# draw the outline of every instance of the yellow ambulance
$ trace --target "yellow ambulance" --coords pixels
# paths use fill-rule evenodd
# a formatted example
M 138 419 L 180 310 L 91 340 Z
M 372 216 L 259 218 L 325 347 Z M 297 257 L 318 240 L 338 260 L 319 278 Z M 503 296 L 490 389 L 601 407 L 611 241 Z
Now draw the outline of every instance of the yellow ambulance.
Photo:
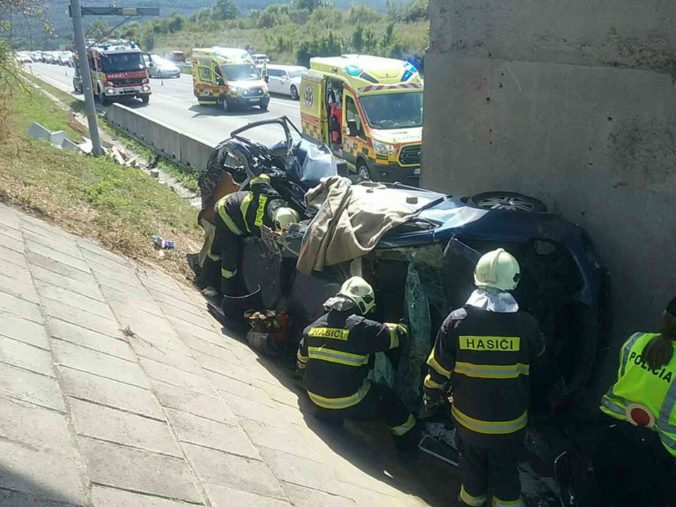
M 303 76 L 299 92 L 303 135 L 313 141 L 327 144 L 336 155 L 346 160 L 352 174 L 357 180 L 396 181 L 417 186 L 420 175 L 422 129 L 423 121 L 423 81 L 416 69 L 406 61 L 362 55 L 346 55 L 336 57 L 310 59 L 310 72 Z
M 213 47 L 192 49 L 192 70 L 194 93 L 200 105 L 219 105 L 226 111 L 237 106 L 258 106 L 265 111 L 268 107 L 270 97 L 267 84 L 254 64 L 253 60 L 247 51 L 240 49 L 232 48 Z

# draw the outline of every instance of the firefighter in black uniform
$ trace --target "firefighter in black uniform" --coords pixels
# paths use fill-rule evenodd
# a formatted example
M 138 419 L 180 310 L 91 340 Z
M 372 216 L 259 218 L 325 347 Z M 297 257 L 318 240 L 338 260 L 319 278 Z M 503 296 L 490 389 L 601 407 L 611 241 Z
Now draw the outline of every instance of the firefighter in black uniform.
M 407 336 L 407 328 L 401 324 L 382 324 L 364 317 L 375 307 L 375 299 L 372 287 L 360 277 L 352 277 L 343 284 L 339 293 L 325 302 L 324 307 L 328 312 L 306 328 L 297 353 L 298 368 L 304 371 L 305 387 L 311 400 L 316 407 L 316 415 L 321 419 L 341 422 L 345 419 L 361 420 L 383 419 L 389 426 L 399 450 L 410 451 L 417 447 L 419 436 L 419 429 L 415 418 L 389 387 L 370 382 L 367 378 L 371 355 L 377 352 L 398 348 Z
M 286 203 L 272 186 L 268 175 L 263 174 L 251 180 L 247 190 L 231 193 L 220 199 L 214 207 L 216 230 L 214 240 L 210 248 L 197 284 L 201 287 L 220 287 L 222 295 L 237 296 L 239 291 L 236 280 L 241 238 L 260 234 L 260 227 L 264 225 L 273 229 L 281 230 L 299 221 L 299 215 L 294 209 L 287 207 Z
M 492 507 L 523 507 L 517 464 L 518 455 L 523 446 L 528 417 L 529 395 L 529 371 L 532 360 L 544 351 L 544 342 L 538 323 L 529 313 L 519 310 L 518 304 L 508 291 L 515 289 L 519 281 L 520 269 L 517 261 L 512 255 L 500 248 L 481 257 L 475 269 L 474 277 L 477 288 L 463 307 L 452 312 L 442 324 L 433 349 L 428 359 L 429 372 L 424 381 L 424 401 L 428 414 L 440 405 L 452 385 L 452 415 L 456 424 L 456 436 L 459 444 L 461 480 L 460 502 L 465 506 L 478 507 L 486 505 L 489 491 L 493 495 Z

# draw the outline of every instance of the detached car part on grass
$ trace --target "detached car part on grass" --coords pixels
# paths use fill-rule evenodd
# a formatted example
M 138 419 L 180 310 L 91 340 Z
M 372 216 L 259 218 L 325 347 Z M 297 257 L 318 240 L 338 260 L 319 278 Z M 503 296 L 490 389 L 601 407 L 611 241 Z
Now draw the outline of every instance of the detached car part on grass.
M 361 259 L 361 271 L 376 291 L 378 303 L 375 318 L 386 322 L 407 318 L 413 331 L 409 345 L 398 358 L 378 357 L 374 373 L 379 381 L 390 383 L 413 409 L 419 403 L 425 362 L 439 326 L 450 310 L 463 305 L 473 289 L 473 268 L 481 254 L 501 246 L 514 255 L 521 265 L 521 282 L 513 293 L 519 304 L 537 318 L 547 339 L 547 353 L 531 370 L 533 390 L 532 423 L 528 438 L 529 461 L 522 473 L 528 478 L 555 477 L 554 461 L 559 452 L 562 426 L 551 416 L 571 406 L 582 395 L 591 378 L 606 334 L 608 290 L 607 273 L 586 231 L 551 211 L 539 200 L 511 192 L 488 192 L 466 197 L 455 197 L 395 183 L 380 185 L 379 192 L 392 199 L 404 199 L 418 208 L 413 219 L 386 234 L 373 251 Z M 323 271 L 304 274 L 294 269 L 306 226 L 316 211 L 305 207 L 303 194 L 321 179 L 322 174 L 303 175 L 307 145 L 292 135 L 299 132 L 287 118 L 277 120 L 258 122 L 233 132 L 233 137 L 216 147 L 209 165 L 240 169 L 234 171 L 241 180 L 269 170 L 282 171 L 287 176 L 277 183 L 279 193 L 295 207 L 305 222 L 293 226 L 284 238 L 263 231 L 261 237 L 245 239 L 240 266 L 243 285 L 262 300 L 264 308 L 285 309 L 292 320 L 290 336 L 299 337 L 303 328 L 323 313 L 322 302 L 335 293 L 354 267 L 347 263 L 331 266 Z M 269 148 L 242 138 L 243 131 L 277 122 L 285 131 L 285 140 Z M 538 481 L 533 480 L 527 490 L 538 491 Z M 535 492 L 531 498 L 545 498 L 545 492 Z M 335 174 L 336 169 L 326 166 L 326 176 Z M 542 505 L 554 505 L 544 499 Z

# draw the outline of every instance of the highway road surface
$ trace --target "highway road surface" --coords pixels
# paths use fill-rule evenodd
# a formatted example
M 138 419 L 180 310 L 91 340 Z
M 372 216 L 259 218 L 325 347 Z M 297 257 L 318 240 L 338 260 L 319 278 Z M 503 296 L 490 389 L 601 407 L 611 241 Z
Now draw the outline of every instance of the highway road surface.
M 300 128 L 300 111 L 298 102 L 281 96 L 273 96 L 270 102 L 268 111 L 261 111 L 257 106 L 250 110 L 242 109 L 227 113 L 216 107 L 200 106 L 193 94 L 192 79 L 190 75 L 183 75 L 177 79 L 151 79 L 152 94 L 149 104 L 143 105 L 140 100 L 132 99 L 123 103 L 128 106 L 137 109 L 150 118 L 174 127 L 210 144 L 215 144 L 228 137 L 231 131 L 254 121 L 287 116 Z M 72 86 L 73 69 L 69 67 L 39 63 L 25 65 L 25 69 L 49 84 L 73 95 L 83 101 L 83 95 L 74 94 Z M 272 144 L 283 139 L 281 129 L 267 127 L 251 131 L 250 138 L 266 144 Z M 98 105 L 99 110 L 106 110 L 102 106 Z

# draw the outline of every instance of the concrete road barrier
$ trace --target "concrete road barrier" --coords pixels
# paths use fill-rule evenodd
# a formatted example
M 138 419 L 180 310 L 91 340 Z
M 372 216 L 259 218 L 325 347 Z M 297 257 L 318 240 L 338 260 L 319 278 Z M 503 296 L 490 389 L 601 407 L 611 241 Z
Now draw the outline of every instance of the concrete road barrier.
M 180 142 L 181 162 L 187 167 L 195 171 L 200 172 L 206 170 L 206 165 L 213 149 L 213 146 L 203 141 L 184 133 L 180 135 Z
M 131 136 L 160 155 L 179 163 L 188 169 L 199 172 L 205 170 L 207 162 L 213 148 L 210 144 L 156 120 L 147 117 L 141 112 L 121 104 L 116 103 L 107 109 L 106 120 L 115 127 Z

